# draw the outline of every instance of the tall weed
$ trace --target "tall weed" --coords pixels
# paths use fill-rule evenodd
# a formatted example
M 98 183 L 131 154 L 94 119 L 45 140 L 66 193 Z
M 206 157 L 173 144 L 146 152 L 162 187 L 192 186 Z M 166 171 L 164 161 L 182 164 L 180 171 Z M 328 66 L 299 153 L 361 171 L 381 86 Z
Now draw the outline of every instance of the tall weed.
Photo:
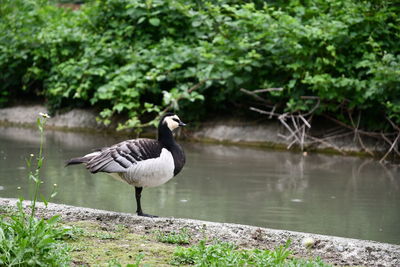
M 37 121 L 37 125 L 40 132 L 41 141 L 38 155 L 33 163 L 32 159 L 35 156 L 31 155 L 27 161 L 28 168 L 35 168 L 29 172 L 29 182 L 33 182 L 34 186 L 34 192 L 30 206 L 26 211 L 21 197 L 17 203 L 17 211 L 10 214 L 5 213 L 0 215 L 0 266 L 69 266 L 70 259 L 68 247 L 60 241 L 63 237 L 67 230 L 59 227 L 57 223 L 59 220 L 59 216 L 54 216 L 46 220 L 42 218 L 40 219 L 36 218 L 36 209 L 37 201 L 40 195 L 39 191 L 41 182 L 40 175 L 40 170 L 44 162 L 43 152 L 44 134 L 44 127 L 48 117 L 45 113 Z M 46 200 L 42 195 L 42 200 L 47 204 Z M 56 194 L 54 190 L 50 198 Z M 34 162 L 37 166 L 32 166 Z

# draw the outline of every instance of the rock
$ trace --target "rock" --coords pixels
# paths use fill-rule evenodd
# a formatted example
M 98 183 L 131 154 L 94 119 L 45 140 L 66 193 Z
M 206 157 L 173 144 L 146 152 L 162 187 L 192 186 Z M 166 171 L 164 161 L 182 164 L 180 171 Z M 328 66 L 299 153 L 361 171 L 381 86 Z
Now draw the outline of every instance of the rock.
M 307 237 L 302 240 L 302 245 L 307 248 L 313 248 L 315 243 L 315 240 L 311 237 Z
M 341 245 L 337 245 L 336 248 L 337 251 L 342 252 L 344 251 L 344 247 Z
M 64 113 L 60 113 L 55 115 L 48 119 L 47 126 L 55 128 L 80 129 L 86 128 L 87 129 L 92 129 L 105 128 L 101 124 L 97 122 L 96 118 L 97 114 L 93 110 L 79 109 L 75 109 Z M 48 114 L 48 110 L 44 106 L 40 105 L 35 105 L 31 106 L 18 106 L 0 109 L 0 122 L 21 125 L 32 125 L 36 126 L 36 121 L 40 113 L 41 114 Z

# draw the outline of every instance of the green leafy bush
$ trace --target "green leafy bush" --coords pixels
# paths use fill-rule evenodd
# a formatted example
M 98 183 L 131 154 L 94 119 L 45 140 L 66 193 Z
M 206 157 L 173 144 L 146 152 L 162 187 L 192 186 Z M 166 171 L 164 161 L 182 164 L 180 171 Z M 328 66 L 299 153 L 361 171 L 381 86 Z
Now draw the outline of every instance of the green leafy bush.
M 219 1 L 159 0 L 148 1 L 128 0 L 104 0 L 90 1 L 77 11 L 53 7 L 43 0 L 6 0 L 0 8 L 1 15 L 0 28 L 4 34 L 0 38 L 0 79 L 5 81 L 1 84 L 0 104 L 5 104 L 22 90 L 44 96 L 53 110 L 69 106 L 97 106 L 100 110 L 100 116 L 106 124 L 114 114 L 125 114 L 128 121 L 119 128 L 140 126 L 142 120 L 147 121 L 164 109 L 178 109 L 192 120 L 209 115 L 247 109 L 248 99 L 238 90 L 243 87 L 249 90 L 281 86 L 285 90 L 266 93 L 271 105 L 276 105 L 278 111 L 309 111 L 316 103 L 301 96 L 317 96 L 321 101 L 316 114 L 326 113 L 346 122 L 349 114 L 361 114 L 361 127 L 382 131 L 391 125 L 382 118 L 387 117 L 400 125 L 400 84 L 399 65 L 400 7 L 390 1 L 307 0 L 275 1 L 270 2 L 230 0 Z

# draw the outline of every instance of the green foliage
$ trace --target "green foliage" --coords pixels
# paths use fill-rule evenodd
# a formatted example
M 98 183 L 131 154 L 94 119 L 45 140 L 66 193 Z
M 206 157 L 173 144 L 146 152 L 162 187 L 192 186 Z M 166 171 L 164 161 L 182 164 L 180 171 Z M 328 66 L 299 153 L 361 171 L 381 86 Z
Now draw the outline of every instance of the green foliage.
M 177 244 L 189 244 L 190 242 L 191 237 L 189 233 L 187 228 L 182 228 L 179 233 L 174 232 L 166 233 L 159 231 L 156 232 L 156 237 L 157 241 L 164 243 Z
M 78 11 L 54 7 L 44 0 L 5 0 L 0 9 L 0 29 L 3 33 L 0 39 L 0 81 L 0 105 L 4 105 L 23 90 L 44 96 L 53 110 L 68 106 L 95 106 L 100 108 L 100 118 L 106 125 L 114 114 L 123 114 L 127 116 L 126 124 L 119 125 L 119 129 L 142 126 L 142 120 L 147 121 L 166 109 L 179 109 L 188 118 L 197 119 L 207 113 L 231 113 L 233 107 L 245 108 L 247 99 L 240 93 L 239 88 L 256 89 L 282 86 L 284 90 L 267 93 L 267 98 L 281 111 L 309 111 L 316 103 L 300 96 L 317 96 L 322 101 L 316 113 L 329 113 L 342 120 L 350 113 L 361 112 L 361 127 L 384 130 L 389 125 L 381 118 L 388 117 L 400 125 L 400 77 L 399 73 L 400 53 L 398 42 L 400 35 L 400 7 L 390 1 L 308 0 L 274 1 L 270 2 L 233 0 L 217 1 L 162 0 L 145 1 L 133 0 L 105 0 L 89 1 Z
M 69 266 L 69 250 L 60 240 L 63 238 L 64 230 L 55 225 L 59 218 L 55 216 L 47 220 L 41 219 L 37 219 L 26 214 L 22 206 L 22 202 L 18 202 L 18 214 L 9 216 L 5 215 L 1 215 L 0 220 L 0 265 L 5 266 L 10 266 L 14 265 L 21 266 Z
M 79 239 L 79 237 L 83 236 L 86 234 L 84 230 L 85 229 L 79 228 L 81 227 L 71 226 L 73 227 L 68 226 L 64 226 L 64 228 L 65 232 L 63 236 L 63 240 L 73 240 L 75 241 Z
M 42 155 L 44 132 L 43 128 L 47 118 L 45 113 L 42 118 L 38 118 L 38 127 L 41 134 L 41 141 L 39 153 L 36 162 L 36 167 L 34 171 L 30 171 L 29 176 L 29 180 L 34 182 L 35 189 L 30 208 L 30 215 L 24 209 L 22 199 L 17 202 L 17 211 L 10 214 L 0 214 L 0 266 L 69 266 L 70 259 L 68 247 L 60 241 L 66 234 L 68 230 L 58 226 L 59 216 L 54 216 L 47 220 L 43 219 L 38 219 L 35 217 L 36 207 L 36 202 L 39 195 L 39 189 L 41 182 L 39 174 L 44 160 Z M 28 168 L 31 168 L 33 155 L 27 161 Z M 52 197 L 56 194 L 53 190 Z M 43 199 L 47 206 L 47 201 Z
M 251 250 L 242 250 L 232 243 L 221 242 L 217 242 L 208 246 L 204 240 L 189 248 L 178 247 L 175 252 L 172 264 L 177 265 L 188 264 L 198 266 L 311 266 L 331 266 L 324 263 L 319 259 L 313 260 L 296 259 L 291 257 L 291 253 L 288 249 L 290 242 L 287 242 L 285 246 L 281 246 L 272 251 L 255 249 Z

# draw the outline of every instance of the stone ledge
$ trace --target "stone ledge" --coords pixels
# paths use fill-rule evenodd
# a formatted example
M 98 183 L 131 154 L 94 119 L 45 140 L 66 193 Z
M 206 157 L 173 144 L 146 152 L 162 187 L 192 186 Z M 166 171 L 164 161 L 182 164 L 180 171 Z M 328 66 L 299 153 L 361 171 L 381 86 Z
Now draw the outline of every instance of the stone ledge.
M 243 225 L 227 223 L 218 223 L 188 219 L 164 218 L 147 218 L 125 213 L 122 213 L 50 203 L 46 209 L 42 202 L 37 204 L 37 215 L 47 218 L 59 214 L 64 221 L 80 221 L 84 220 L 100 222 L 106 226 L 118 224 L 122 224 L 136 233 L 145 235 L 154 230 L 177 231 L 185 226 L 194 234 L 194 238 L 198 240 L 202 238 L 204 233 L 211 239 L 215 238 L 219 240 L 233 242 L 242 247 L 250 248 L 271 249 L 284 244 L 290 239 L 291 243 L 289 249 L 293 251 L 296 256 L 307 258 L 314 257 L 320 257 L 325 261 L 336 265 L 379 266 L 400 266 L 400 245 L 395 245 L 376 242 L 314 234 L 265 228 Z M 15 207 L 18 199 L 12 199 L 0 198 L 0 206 L 7 207 Z M 303 243 L 305 238 L 311 238 L 315 241 L 313 248 L 306 248 Z M 31 201 L 24 201 L 24 207 L 29 205 Z
M 76 109 L 60 114 L 56 114 L 55 116 L 48 120 L 47 125 L 52 128 L 59 129 L 81 130 L 84 129 L 97 129 L 105 127 L 96 121 L 96 114 L 94 111 L 82 109 Z M 36 125 L 36 121 L 39 113 L 48 113 L 48 110 L 44 106 L 40 105 L 35 105 L 31 106 L 18 106 L 0 109 L 0 123 L 7 124 L 16 125 L 31 126 Z

